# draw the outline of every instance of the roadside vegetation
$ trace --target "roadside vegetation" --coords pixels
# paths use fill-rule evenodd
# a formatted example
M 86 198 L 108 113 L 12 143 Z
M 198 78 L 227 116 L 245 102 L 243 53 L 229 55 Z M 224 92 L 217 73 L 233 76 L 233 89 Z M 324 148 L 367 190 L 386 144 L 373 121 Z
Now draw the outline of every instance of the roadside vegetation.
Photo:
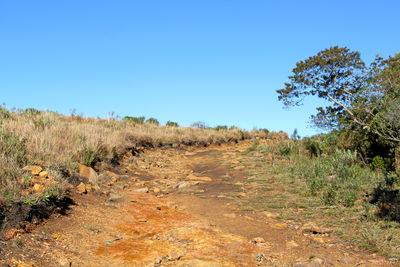
M 398 176 L 393 172 L 389 172 L 382 168 L 381 161 L 378 165 L 371 164 L 367 165 L 357 156 L 357 152 L 340 147 L 341 140 L 336 132 L 299 140 L 290 139 L 277 142 L 264 142 L 256 143 L 241 155 L 245 156 L 241 161 L 248 176 L 248 180 L 245 189 L 248 197 L 237 200 L 244 210 L 251 210 L 266 211 L 276 215 L 290 224 L 291 222 L 303 224 L 309 222 L 333 229 L 335 234 L 347 242 L 347 246 L 355 246 L 375 251 L 388 257 L 400 258 L 400 237 L 399 202 L 398 189 L 400 185 Z M 314 153 L 316 145 L 318 153 Z
M 114 118 L 103 119 L 87 118 L 74 114 L 66 116 L 50 111 L 40 111 L 32 108 L 21 110 L 10 111 L 4 107 L 0 107 L 0 210 L 19 203 L 23 203 L 33 205 L 45 202 L 52 198 L 63 197 L 65 193 L 65 186 L 68 182 L 66 176 L 78 172 L 77 163 L 92 167 L 99 162 L 114 163 L 118 162 L 119 157 L 133 148 L 167 146 L 177 148 L 181 145 L 202 145 L 240 140 L 257 136 L 268 136 L 263 132 L 254 131 L 250 132 L 234 128 L 230 130 L 226 128 L 207 128 L 180 127 L 177 123 L 170 121 L 165 126 L 161 126 L 158 120 L 154 118 L 136 117 L 126 117 L 121 120 Z M 23 167 L 38 165 L 47 173 L 46 177 L 49 181 L 42 187 L 33 188 L 35 177 Z
M 249 177 L 247 190 L 251 192 L 250 197 L 241 201 L 243 208 L 262 210 L 275 210 L 283 219 L 302 222 L 313 221 L 334 229 L 335 233 L 352 244 L 379 252 L 383 255 L 400 258 L 400 94 L 400 53 L 386 59 L 378 57 L 368 67 L 362 60 L 359 53 L 346 48 L 330 47 L 305 60 L 298 62 L 284 88 L 277 91 L 280 99 L 287 106 L 298 106 L 305 97 L 316 96 L 327 101 L 325 106 L 317 108 L 317 114 L 312 117 L 314 126 L 326 130 L 326 134 L 301 139 L 295 130 L 290 139 L 279 143 L 261 144 L 256 143 L 242 154 L 246 156 L 243 162 L 247 167 Z

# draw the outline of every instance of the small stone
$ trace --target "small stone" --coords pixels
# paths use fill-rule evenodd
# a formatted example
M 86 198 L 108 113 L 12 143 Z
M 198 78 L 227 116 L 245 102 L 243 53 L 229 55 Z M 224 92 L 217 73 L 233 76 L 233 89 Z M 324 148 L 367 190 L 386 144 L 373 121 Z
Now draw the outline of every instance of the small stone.
M 34 184 L 33 188 L 35 192 L 40 193 L 44 191 L 44 186 L 40 184 L 36 184 L 38 183 Z
M 232 213 L 228 214 L 223 214 L 224 217 L 231 218 L 236 218 L 236 214 Z
M 79 171 L 79 175 L 88 179 L 90 183 L 97 183 L 98 181 L 98 175 L 95 170 L 90 167 L 84 165 L 79 163 L 77 163 Z
M 114 202 L 118 201 L 122 199 L 122 196 L 117 194 L 111 193 L 108 199 L 108 200 Z
M 86 191 L 86 186 L 82 181 L 76 188 L 76 192 L 79 194 L 84 194 L 88 191 Z
M 331 229 L 326 229 L 318 227 L 315 223 L 311 222 L 310 223 L 304 224 L 301 228 L 302 232 L 304 233 L 321 234 L 329 234 L 333 232 L 333 230 Z
M 72 265 L 71 261 L 67 260 L 69 259 L 63 258 L 59 258 L 58 261 L 58 266 L 63 267 L 68 267 Z
M 39 177 L 42 178 L 47 178 L 48 176 L 48 171 L 42 171 L 39 173 Z
M 262 214 L 267 217 L 270 218 L 276 218 L 279 216 L 277 214 L 268 212 L 269 211 L 263 211 Z
M 240 197 L 246 197 L 246 193 L 242 192 L 238 194 Z
M 3 235 L 4 238 L 7 239 L 11 239 L 18 235 L 19 231 L 18 229 L 10 229 L 6 231 Z
M 52 233 L 52 238 L 58 240 L 60 238 L 59 234 L 55 233 L 53 235 Z
M 198 177 L 192 174 L 191 174 L 187 176 L 186 180 L 197 181 L 208 182 L 212 182 L 213 180 L 212 178 L 208 177 Z
M 160 189 L 158 188 L 154 188 L 153 191 L 155 193 L 159 193 L 160 191 Z
M 142 193 L 148 193 L 149 191 L 150 190 L 146 187 L 138 189 L 136 189 L 135 192 Z
M 42 171 L 42 167 L 35 165 L 31 165 L 29 166 L 25 166 L 22 170 L 26 171 L 31 172 L 32 175 L 40 175 L 38 174 Z
M 257 238 L 253 238 L 252 241 L 252 242 L 256 244 L 261 243 L 265 243 L 265 242 L 264 238 L 260 237 L 255 237 Z
M 85 186 L 86 191 L 89 193 L 93 190 L 92 186 L 93 185 L 87 184 Z
M 190 183 L 185 182 L 184 183 L 178 184 L 177 188 L 180 189 L 184 188 L 190 185 L 188 184 Z
M 275 228 L 280 229 L 286 229 L 288 227 L 287 224 L 283 223 L 278 223 L 274 225 Z

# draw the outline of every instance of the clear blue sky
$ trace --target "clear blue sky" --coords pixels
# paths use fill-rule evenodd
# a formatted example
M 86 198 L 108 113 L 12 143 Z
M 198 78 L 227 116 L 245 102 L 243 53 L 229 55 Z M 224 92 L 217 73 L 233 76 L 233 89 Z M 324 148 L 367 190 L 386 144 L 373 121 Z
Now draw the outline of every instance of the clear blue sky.
M 176 121 L 183 125 L 189 125 L 196 121 L 204 121 L 212 127 L 219 124 L 234 125 L 249 129 L 255 127 L 291 132 L 297 127 L 301 136 L 314 134 L 315 130 L 308 127 L 309 116 L 313 114 L 318 101 L 310 100 L 303 106 L 287 111 L 277 99 L 276 89 L 281 88 L 297 61 L 308 57 L 327 47 L 337 45 L 360 51 L 364 60 L 370 62 L 377 53 L 385 57 L 400 51 L 400 1 L 307 1 L 165 0 L 115 0 L 103 1 L 99 0 L 29 1 L 1 0 L 0 8 L 0 102 L 5 102 L 9 107 L 48 109 L 67 114 L 74 108 L 86 116 L 105 117 L 111 110 L 120 115 L 155 117 L 164 123 L 168 120 Z

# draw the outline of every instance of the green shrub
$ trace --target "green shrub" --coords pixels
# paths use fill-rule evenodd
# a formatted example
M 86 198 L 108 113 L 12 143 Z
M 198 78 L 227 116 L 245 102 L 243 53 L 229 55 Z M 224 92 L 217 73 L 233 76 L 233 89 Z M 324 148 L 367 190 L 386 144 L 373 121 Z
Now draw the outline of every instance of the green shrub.
M 179 124 L 176 122 L 171 121 L 167 121 L 166 126 L 175 127 L 179 127 Z
M 146 123 L 153 124 L 158 126 L 159 125 L 159 121 L 157 119 L 153 118 L 148 118 L 146 121 Z
M 32 108 L 28 108 L 24 110 L 23 113 L 24 115 L 31 116 L 35 116 L 41 114 L 42 112 L 36 109 Z
M 46 129 L 44 128 L 51 126 L 54 122 L 54 121 L 47 117 L 42 117 L 42 116 L 38 118 L 33 120 L 33 122 L 36 128 Z
M 0 118 L 5 119 L 6 119 L 10 118 L 10 114 L 9 110 L 8 110 L 4 107 L 0 106 Z
M 303 143 L 306 149 L 309 151 L 311 156 L 316 157 L 320 156 L 322 152 L 322 150 L 319 142 L 311 139 L 312 138 L 304 138 Z
M 27 142 L 23 139 L 20 139 L 16 136 L 9 132 L 1 126 L 0 127 L 0 153 L 4 156 L 16 163 L 17 165 L 21 167 L 26 164 L 26 156 L 25 158 L 26 153 L 25 142 Z
M 215 127 L 215 130 L 219 131 L 224 130 L 228 130 L 228 127 L 224 125 L 219 125 Z
M 378 208 L 378 216 L 391 220 L 395 221 L 400 222 L 400 192 L 398 188 L 400 177 L 394 173 L 386 173 L 384 181 L 378 184 L 378 186 L 374 189 L 372 193 L 372 197 L 370 203 L 375 204 Z
M 348 150 L 337 150 L 332 155 L 325 155 L 305 161 L 302 158 L 302 162 L 293 162 L 293 175 L 304 177 L 306 181 L 309 192 L 320 199 L 325 205 L 342 205 L 348 207 L 353 206 L 356 200 L 360 198 L 360 193 L 369 189 L 378 179 L 374 173 L 367 169 L 360 167 L 357 163 L 357 157 L 356 153 Z
M 386 164 L 384 160 L 381 156 L 375 156 L 370 164 L 371 169 L 376 170 L 380 170 L 382 171 L 386 169 Z
M 280 155 L 283 156 L 289 156 L 291 153 L 291 148 L 289 147 L 285 147 L 287 148 L 281 148 L 279 151 Z
M 145 120 L 145 117 L 144 116 L 140 117 L 135 117 L 125 116 L 122 120 L 126 122 L 131 122 L 139 124 L 143 124 Z

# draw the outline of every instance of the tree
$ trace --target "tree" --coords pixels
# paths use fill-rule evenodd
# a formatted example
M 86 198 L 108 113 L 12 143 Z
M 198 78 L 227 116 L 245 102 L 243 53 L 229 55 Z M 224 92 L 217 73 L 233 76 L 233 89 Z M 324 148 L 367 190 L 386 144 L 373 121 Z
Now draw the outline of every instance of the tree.
M 313 56 L 303 61 L 298 62 L 293 70 L 293 75 L 289 77 L 291 83 L 285 83 L 285 88 L 278 90 L 279 100 L 283 101 L 285 106 L 295 106 L 300 105 L 305 97 L 310 96 L 316 96 L 329 101 L 331 105 L 317 108 L 318 113 L 311 118 L 317 126 L 321 128 L 333 128 L 341 126 L 340 122 L 350 116 L 354 122 L 358 121 L 352 110 L 352 105 L 357 99 L 358 93 L 365 85 L 367 79 L 365 63 L 362 61 L 358 52 L 351 52 L 347 47 L 341 48 L 336 46 L 324 50 Z
M 289 76 L 290 83 L 286 83 L 283 89 L 277 90 L 279 100 L 283 101 L 285 106 L 295 106 L 301 104 L 303 99 L 308 96 L 317 96 L 328 101 L 329 105 L 317 108 L 318 112 L 312 118 L 317 127 L 332 129 L 353 129 L 358 128 L 365 132 L 374 134 L 396 147 L 396 169 L 400 171 L 400 53 L 385 60 L 377 56 L 374 62 L 368 67 L 362 61 L 358 52 L 350 51 L 347 47 L 341 48 L 336 46 L 324 50 L 306 60 L 298 62 L 293 70 L 293 75 Z

